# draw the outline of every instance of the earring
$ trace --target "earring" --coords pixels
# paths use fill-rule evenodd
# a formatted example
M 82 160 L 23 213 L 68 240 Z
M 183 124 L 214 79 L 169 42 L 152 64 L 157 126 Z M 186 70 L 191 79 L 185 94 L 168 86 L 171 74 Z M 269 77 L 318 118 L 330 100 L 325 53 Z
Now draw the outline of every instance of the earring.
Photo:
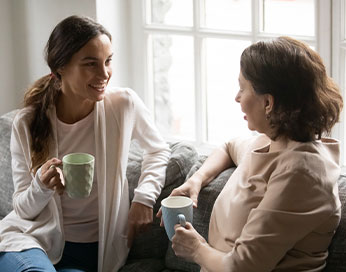
M 272 117 L 271 116 L 270 113 L 266 114 L 266 120 L 268 120 Z

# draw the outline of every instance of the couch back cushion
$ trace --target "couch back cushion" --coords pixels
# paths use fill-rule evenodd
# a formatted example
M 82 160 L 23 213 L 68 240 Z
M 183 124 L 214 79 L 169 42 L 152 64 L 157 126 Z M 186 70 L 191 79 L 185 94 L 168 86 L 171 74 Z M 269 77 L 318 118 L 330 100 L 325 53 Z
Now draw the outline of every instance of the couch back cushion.
M 139 259 L 164 258 L 167 250 L 168 242 L 168 238 L 163 227 L 160 227 L 160 219 L 155 216 L 161 205 L 161 200 L 167 197 L 173 189 L 184 183 L 186 176 L 193 164 L 197 161 L 198 157 L 197 152 L 193 146 L 187 143 L 181 142 L 169 143 L 172 152 L 166 170 L 166 178 L 165 185 L 154 207 L 153 223 L 150 230 L 136 237 L 128 257 L 127 267 L 123 267 L 123 271 L 139 271 L 130 269 L 131 262 Z M 141 171 L 142 157 L 142 151 L 136 142 L 132 142 L 130 150 L 127 172 L 127 177 L 129 185 L 130 201 L 132 200 L 134 188 L 137 186 Z
M 231 175 L 236 168 L 229 168 L 220 173 L 218 176 L 205 187 L 203 187 L 199 194 L 198 199 L 198 207 L 194 209 L 193 220 L 193 225 L 197 232 L 203 236 L 207 241 L 208 239 L 209 223 L 212 210 L 215 201 L 221 191 Z M 185 261 L 185 260 L 176 256 L 173 250 L 170 241 L 165 258 L 166 267 L 173 271 L 186 271 L 195 272 L 200 271 L 200 267 L 197 264 Z M 197 162 L 193 166 L 187 176 L 187 179 L 194 174 L 198 170 L 205 160 L 207 156 L 200 156 Z
M 14 189 L 13 185 L 12 176 L 11 162 L 10 145 L 10 141 L 12 124 L 14 117 L 18 110 L 14 110 L 0 117 L 0 219 L 7 215 L 12 209 L 12 197 Z

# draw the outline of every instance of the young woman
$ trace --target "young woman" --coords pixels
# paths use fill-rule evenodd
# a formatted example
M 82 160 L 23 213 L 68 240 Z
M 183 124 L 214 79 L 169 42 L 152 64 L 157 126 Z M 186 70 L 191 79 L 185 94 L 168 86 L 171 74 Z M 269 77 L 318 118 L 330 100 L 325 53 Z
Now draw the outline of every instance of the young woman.
M 1 271 L 54 271 L 62 269 L 74 271 L 117 271 L 125 261 L 134 236 L 152 222 L 153 206 L 164 184 L 166 167 L 170 154 L 168 146 L 163 140 L 155 127 L 148 111 L 134 91 L 127 89 L 105 90 L 112 75 L 112 56 L 111 35 L 103 26 L 86 17 L 71 16 L 60 22 L 51 33 L 46 48 L 46 60 L 52 74 L 40 78 L 25 94 L 25 106 L 17 115 L 14 121 L 11 142 L 11 149 L 14 185 L 13 205 L 14 210 L 0 222 L 0 263 Z M 72 199 L 64 191 L 63 177 L 59 168 L 53 167 L 61 164 L 61 159 L 64 155 L 73 152 L 86 152 L 95 156 L 95 172 L 92 190 L 89 197 L 81 199 Z M 126 173 L 129 148 L 132 139 L 137 139 L 144 151 L 141 177 L 130 208 Z
M 186 228 L 176 225 L 176 233 L 172 241 L 172 246 L 176 254 L 200 265 L 203 271 L 267 272 L 272 271 L 322 271 L 328 254 L 327 250 L 340 219 L 340 202 L 338 196 L 337 180 L 339 176 L 339 143 L 331 138 L 323 138 L 322 134 L 329 133 L 339 117 L 343 104 L 342 98 L 337 87 L 327 75 L 321 59 L 308 45 L 287 37 L 281 37 L 274 40 L 255 43 L 246 49 L 241 56 L 239 82 L 240 89 L 235 99 L 240 105 L 250 130 L 258 131 L 258 135 L 247 139 L 237 138 L 230 141 L 213 153 L 196 173 L 180 187 L 173 191 L 171 195 L 189 195 L 194 201 L 196 206 L 199 192 L 223 170 L 232 166 L 237 167 L 214 204 L 209 228 L 208 243 L 196 231 L 189 222 Z

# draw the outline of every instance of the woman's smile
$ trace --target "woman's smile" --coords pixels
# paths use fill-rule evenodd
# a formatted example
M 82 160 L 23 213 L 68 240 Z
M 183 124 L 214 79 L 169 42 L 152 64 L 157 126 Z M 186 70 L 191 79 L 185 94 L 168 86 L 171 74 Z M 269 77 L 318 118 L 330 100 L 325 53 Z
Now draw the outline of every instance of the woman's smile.
M 107 84 L 108 83 L 104 83 L 100 84 L 89 84 L 89 86 L 98 92 L 104 92 L 106 90 Z

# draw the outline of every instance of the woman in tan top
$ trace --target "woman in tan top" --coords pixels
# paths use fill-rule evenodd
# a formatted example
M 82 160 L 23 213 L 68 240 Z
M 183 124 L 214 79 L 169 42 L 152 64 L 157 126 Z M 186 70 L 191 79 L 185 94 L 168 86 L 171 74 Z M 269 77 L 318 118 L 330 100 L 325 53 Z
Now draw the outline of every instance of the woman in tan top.
M 173 191 L 171 195 L 189 195 L 197 206 L 198 192 L 225 169 L 233 166 L 237 167 L 217 199 L 213 208 L 209 229 L 208 243 L 188 222 L 186 229 L 176 224 L 176 233 L 171 243 L 176 255 L 201 265 L 202 271 L 234 271 L 238 272 L 265 271 L 320 271 L 324 268 L 329 244 L 340 220 L 340 204 L 338 196 L 337 180 L 339 175 L 339 145 L 336 140 L 321 137 L 330 132 L 333 126 L 338 120 L 343 104 L 339 89 L 327 75 L 320 56 L 305 44 L 288 37 L 281 37 L 274 40 L 258 42 L 245 49 L 241 56 L 239 81 L 240 89 L 235 99 L 240 105 L 250 130 L 257 131 L 259 135 L 244 139 L 234 139 L 212 153 L 199 170 L 181 186 Z

